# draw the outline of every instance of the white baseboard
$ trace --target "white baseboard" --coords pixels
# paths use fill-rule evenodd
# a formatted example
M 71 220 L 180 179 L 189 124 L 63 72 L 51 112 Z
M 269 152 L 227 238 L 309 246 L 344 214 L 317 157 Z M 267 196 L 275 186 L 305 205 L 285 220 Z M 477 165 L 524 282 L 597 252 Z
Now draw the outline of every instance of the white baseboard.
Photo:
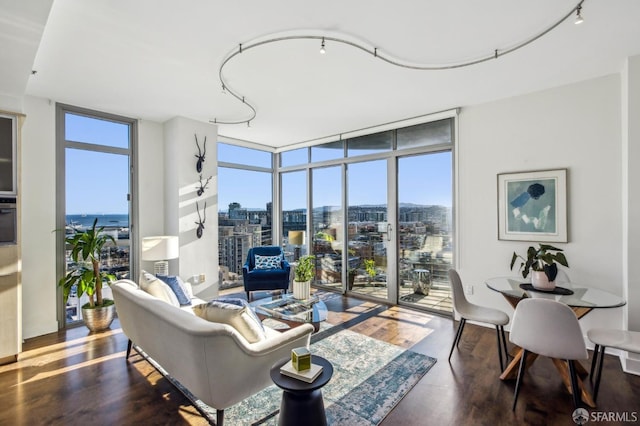
M 632 374 L 640 376 L 640 359 L 635 359 L 629 358 L 627 353 L 623 353 L 625 355 L 620 357 L 623 371 L 626 373 Z

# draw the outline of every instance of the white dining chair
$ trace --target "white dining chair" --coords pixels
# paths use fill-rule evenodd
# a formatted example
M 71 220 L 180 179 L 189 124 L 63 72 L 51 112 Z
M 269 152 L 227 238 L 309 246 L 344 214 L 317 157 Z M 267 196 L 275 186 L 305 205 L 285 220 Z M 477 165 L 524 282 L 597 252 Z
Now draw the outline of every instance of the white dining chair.
M 453 306 L 455 310 L 461 317 L 460 322 L 449 355 L 449 362 L 452 355 L 454 348 L 458 346 L 463 330 L 467 320 L 477 321 L 494 325 L 496 328 L 498 347 L 498 352 L 501 371 L 504 370 L 503 353 L 506 361 L 508 361 L 508 355 L 504 330 L 504 325 L 508 324 L 509 320 L 509 316 L 505 313 L 497 309 L 480 306 L 471 303 L 466 299 L 461 279 L 458 273 L 455 269 L 450 269 L 449 274 L 452 290 Z
M 574 406 L 578 409 L 581 391 L 578 387 L 578 381 L 574 361 L 588 359 L 588 354 L 577 317 L 570 307 L 554 300 L 533 298 L 521 300 L 516 307 L 511 328 L 510 337 L 511 342 L 521 347 L 523 351 L 517 378 L 512 409 L 515 410 L 518 396 L 526 366 L 526 362 L 529 352 L 552 358 L 567 360 L 569 368 Z
M 592 382 L 595 381 L 593 396 L 594 402 L 597 398 L 602 371 L 604 354 L 607 347 L 618 349 L 624 351 L 640 354 L 640 332 L 612 329 L 596 328 L 588 331 L 587 336 L 591 342 L 595 344 L 594 352 L 591 366 L 590 375 Z M 597 369 L 595 379 L 594 378 L 594 372 L 597 363 Z

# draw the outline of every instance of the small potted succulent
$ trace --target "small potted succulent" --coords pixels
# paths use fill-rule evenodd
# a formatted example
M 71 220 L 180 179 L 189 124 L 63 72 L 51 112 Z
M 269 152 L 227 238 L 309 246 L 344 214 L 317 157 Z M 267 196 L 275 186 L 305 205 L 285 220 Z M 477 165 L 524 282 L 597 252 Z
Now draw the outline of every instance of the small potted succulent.
M 510 267 L 512 270 L 518 258 L 522 260 L 519 269 L 521 270 L 523 278 L 526 278 L 531 270 L 531 282 L 534 287 L 541 290 L 553 290 L 555 287 L 555 279 L 558 272 L 557 263 L 569 268 L 567 260 L 562 249 L 546 244 L 539 244 L 538 248 L 530 246 L 527 250 L 526 258 L 514 252 L 512 256 Z

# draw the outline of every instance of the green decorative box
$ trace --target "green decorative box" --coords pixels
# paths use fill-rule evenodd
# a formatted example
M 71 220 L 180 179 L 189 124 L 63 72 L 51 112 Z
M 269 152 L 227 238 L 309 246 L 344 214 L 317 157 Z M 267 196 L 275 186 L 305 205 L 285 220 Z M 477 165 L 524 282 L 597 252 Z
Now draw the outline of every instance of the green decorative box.
M 291 355 L 291 359 L 293 367 L 298 371 L 303 371 L 311 369 L 311 354 L 309 350 L 305 347 L 298 348 L 292 349 Z

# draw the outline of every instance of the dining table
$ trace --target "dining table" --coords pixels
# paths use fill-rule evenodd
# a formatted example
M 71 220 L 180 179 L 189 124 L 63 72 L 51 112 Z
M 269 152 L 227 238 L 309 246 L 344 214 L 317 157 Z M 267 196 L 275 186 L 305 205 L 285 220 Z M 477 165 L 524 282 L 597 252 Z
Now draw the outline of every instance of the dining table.
M 618 308 L 627 304 L 624 299 L 614 294 L 600 289 L 569 281 L 556 282 L 556 287 L 553 291 L 540 290 L 533 287 L 530 281 L 521 277 L 507 276 L 486 279 L 485 283 L 488 288 L 501 294 L 514 309 L 520 301 L 526 298 L 543 298 L 558 301 L 572 308 L 579 320 L 594 309 Z M 522 348 L 515 346 L 512 351 L 513 359 L 499 377 L 502 380 L 516 379 L 519 366 L 523 353 Z M 578 361 L 575 368 L 578 375 L 578 384 L 581 391 L 581 397 L 584 403 L 591 407 L 596 406 L 591 394 L 583 385 L 582 381 L 589 373 Z M 567 389 L 571 394 L 571 382 L 567 362 L 564 360 L 552 358 L 552 362 L 559 372 Z M 538 355 L 533 353 L 528 353 L 526 363 L 527 368 L 534 362 Z

